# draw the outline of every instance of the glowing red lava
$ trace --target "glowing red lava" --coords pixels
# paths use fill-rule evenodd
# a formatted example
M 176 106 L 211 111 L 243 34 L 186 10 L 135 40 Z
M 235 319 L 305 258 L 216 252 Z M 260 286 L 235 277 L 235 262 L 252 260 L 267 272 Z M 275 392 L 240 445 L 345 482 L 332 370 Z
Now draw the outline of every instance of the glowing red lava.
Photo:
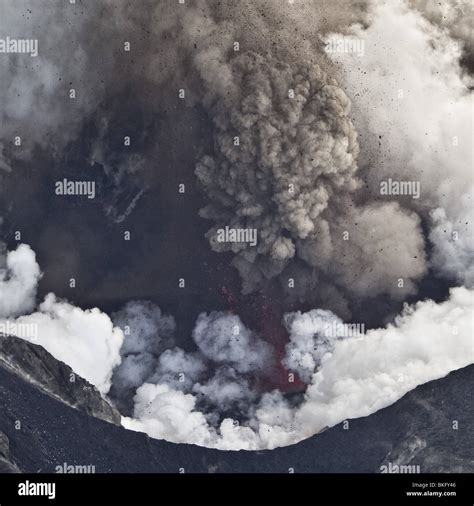
M 273 348 L 274 362 L 266 372 L 257 378 L 257 382 L 263 391 L 269 391 L 277 389 L 283 392 L 302 392 L 306 389 L 306 385 L 295 372 L 288 370 L 282 363 L 286 351 L 285 347 L 289 340 L 287 331 L 283 324 L 283 310 L 278 302 L 270 296 L 260 292 L 251 296 L 247 296 L 245 300 L 235 295 L 228 287 L 222 286 L 221 292 L 229 307 L 229 311 L 240 316 L 244 324 L 253 330 Z

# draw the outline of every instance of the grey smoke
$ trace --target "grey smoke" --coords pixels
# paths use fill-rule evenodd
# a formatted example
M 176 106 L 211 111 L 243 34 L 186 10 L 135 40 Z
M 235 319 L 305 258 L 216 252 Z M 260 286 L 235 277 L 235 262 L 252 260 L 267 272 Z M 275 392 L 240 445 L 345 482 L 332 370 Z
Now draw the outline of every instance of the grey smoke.
M 296 259 L 306 260 L 313 245 L 329 238 L 318 236 L 324 221 L 332 223 L 327 229 L 331 243 L 340 243 L 339 230 L 332 231 L 334 217 L 348 216 L 346 221 L 352 222 L 353 194 L 362 183 L 356 175 L 358 150 L 357 135 L 350 116 L 350 100 L 332 75 L 335 71 L 323 51 L 322 35 L 357 22 L 363 26 L 371 19 L 372 7 L 365 2 L 356 2 L 349 11 L 342 2 L 332 2 L 331 6 L 304 1 L 276 6 L 274 2 L 228 2 L 224 5 L 202 0 L 192 5 L 167 5 L 144 2 L 142 10 L 125 1 L 78 5 L 51 5 L 34 14 L 35 24 L 41 27 L 40 47 L 37 70 L 23 67 L 20 61 L 4 69 L 8 106 L 3 112 L 2 122 L 10 139 L 18 129 L 25 141 L 21 149 L 6 149 L 7 166 L 11 157 L 28 158 L 37 144 L 55 154 L 69 141 L 77 137 L 86 120 L 92 118 L 99 127 L 99 134 L 91 149 L 90 160 L 100 162 L 111 179 L 124 179 L 124 173 L 137 180 L 146 167 L 143 159 L 112 156 L 104 133 L 110 129 L 110 113 L 98 106 L 108 97 L 117 99 L 125 90 L 125 83 L 135 84 L 137 105 L 156 114 L 167 109 L 161 85 L 187 91 L 186 104 L 203 104 L 214 124 L 214 152 L 203 157 L 198 164 L 196 174 L 211 203 L 200 213 L 215 222 L 207 236 L 215 250 L 230 249 L 235 252 L 234 264 L 242 275 L 244 292 L 252 291 L 278 275 Z M 398 267 L 402 267 L 399 276 L 406 279 L 405 290 L 394 292 L 401 297 L 414 291 L 414 283 L 423 273 L 423 247 L 415 221 L 405 239 L 410 253 L 416 249 L 417 265 L 409 268 L 402 253 Z M 251 248 L 244 244 L 216 245 L 212 238 L 220 225 L 255 227 L 258 231 L 258 248 Z M 26 0 L 14 7 L 6 7 L 4 18 L 15 33 L 32 31 L 31 20 L 18 14 L 30 4 Z M 353 280 L 346 274 L 355 266 L 368 267 L 369 260 L 355 244 L 350 267 L 339 265 L 336 290 L 346 290 Z M 390 257 L 377 250 L 379 277 L 376 295 L 380 292 L 393 293 Z M 61 51 L 55 51 L 63 39 L 62 25 L 69 21 L 71 46 Z M 115 29 L 105 25 L 102 30 L 89 30 L 89 26 L 113 15 Z M 108 208 L 106 212 L 118 222 L 125 217 Z M 373 284 L 369 278 L 359 290 L 370 291 Z M 137 30 L 147 35 L 139 44 L 135 38 Z M 77 97 L 72 101 L 68 96 L 70 87 L 76 89 Z M 234 136 L 240 137 L 240 147 L 233 146 Z M 123 47 L 128 40 L 131 45 L 130 54 Z M 106 37 L 109 43 L 104 46 L 99 37 Z M 147 100 L 151 89 L 155 99 Z
M 468 59 L 471 59 L 471 67 L 474 54 L 474 36 L 472 27 L 474 22 L 474 5 L 468 0 L 457 0 L 454 2 L 440 2 L 436 0 L 410 0 L 410 4 L 416 9 L 420 11 L 429 21 L 448 31 L 451 37 L 462 45 L 462 49 L 465 53 Z
M 238 372 L 230 367 L 220 367 L 212 377 L 205 383 L 196 383 L 193 388 L 192 391 L 204 404 L 212 408 L 209 419 L 215 422 L 222 422 L 222 413 L 237 409 L 243 414 L 244 419 L 247 417 L 251 406 L 260 396 L 258 392 L 251 387 L 248 379 L 239 375 Z
M 238 316 L 221 312 L 203 313 L 199 315 L 193 331 L 194 351 L 186 351 L 175 345 L 176 326 L 173 318 L 162 314 L 160 308 L 147 301 L 131 301 L 122 310 L 112 315 L 113 321 L 124 333 L 124 341 L 120 350 L 121 364 L 114 370 L 110 395 L 126 415 L 130 413 L 137 390 L 144 384 L 158 384 L 167 386 L 172 390 L 195 396 L 200 408 L 210 423 L 217 424 L 222 422 L 224 413 L 231 410 L 238 410 L 244 419 L 262 394 L 252 385 L 257 377 L 264 377 L 271 370 L 273 359 L 271 347 L 243 325 Z
M 174 344 L 175 320 L 170 316 L 162 315 L 160 308 L 147 301 L 129 301 L 121 311 L 112 314 L 113 324 L 122 329 L 124 336 L 123 344 L 120 350 L 121 361 L 120 366 L 115 369 L 113 377 L 113 389 L 111 393 L 125 403 L 134 393 L 134 389 L 146 382 L 155 372 L 158 359 L 165 350 Z
M 187 352 L 178 347 L 166 350 L 159 356 L 158 364 L 153 375 L 149 379 L 149 383 L 162 383 L 184 391 L 191 391 L 193 386 L 204 376 L 207 370 L 207 365 L 204 359 L 199 353 Z
M 225 88 L 210 88 L 207 95 L 214 124 L 214 154 L 203 156 L 196 169 L 196 176 L 211 202 L 201 212 L 201 216 L 217 223 L 206 233 L 212 247 L 217 251 L 231 251 L 235 253 L 234 264 L 242 275 L 244 293 L 260 288 L 265 280 L 280 275 L 294 259 L 302 259 L 311 269 L 330 271 L 338 286 L 350 292 L 350 297 L 371 296 L 387 293 L 399 299 L 416 291 L 416 282 L 426 271 L 424 244 L 418 216 L 394 203 L 379 205 L 374 201 L 361 205 L 356 204 L 357 191 L 363 185 L 357 174 L 359 149 L 356 132 L 350 117 L 350 101 L 337 82 L 317 64 L 309 61 L 290 65 L 268 54 L 247 53 L 241 56 L 236 56 L 223 66 L 227 79 L 230 72 L 232 85 Z M 258 229 L 258 244 L 255 248 L 247 243 L 220 243 L 215 240 L 217 229 L 225 227 Z M 399 278 L 403 278 L 403 286 L 396 285 Z M 389 231 L 386 226 L 388 218 L 392 224 Z M 320 55 L 319 60 L 324 63 L 324 56 Z
M 245 327 L 238 316 L 215 312 L 199 315 L 193 333 L 193 338 L 202 354 L 207 358 L 218 364 L 230 365 L 238 372 L 247 373 L 268 367 L 271 357 L 270 347 Z
M 215 250 L 233 249 L 245 261 L 261 265 L 261 271 L 267 276 L 278 274 L 295 254 L 295 241 L 305 239 L 316 229 L 316 224 L 337 193 L 346 196 L 360 185 L 355 176 L 357 151 L 356 134 L 348 117 L 349 100 L 333 80 L 317 66 L 290 66 L 255 53 L 234 58 L 232 67 L 233 85 L 239 93 L 230 103 L 227 96 L 215 96 L 212 116 L 215 127 L 214 139 L 216 155 L 204 157 L 198 164 L 196 175 L 212 202 L 200 212 L 202 216 L 218 222 L 207 234 Z M 256 228 L 258 232 L 258 246 L 215 244 L 216 229 L 226 225 L 247 228 Z M 238 137 L 238 146 L 234 145 L 234 137 Z
M 309 383 L 315 370 L 319 368 L 321 361 L 325 355 L 332 352 L 334 348 L 334 341 L 338 338 L 327 331 L 329 326 L 341 323 L 342 325 L 342 320 L 334 315 L 331 311 L 317 309 L 306 313 L 299 312 L 287 314 L 285 318 L 285 324 L 290 336 L 290 340 L 286 347 L 286 355 L 283 363 L 291 370 L 297 372 L 300 378 Z

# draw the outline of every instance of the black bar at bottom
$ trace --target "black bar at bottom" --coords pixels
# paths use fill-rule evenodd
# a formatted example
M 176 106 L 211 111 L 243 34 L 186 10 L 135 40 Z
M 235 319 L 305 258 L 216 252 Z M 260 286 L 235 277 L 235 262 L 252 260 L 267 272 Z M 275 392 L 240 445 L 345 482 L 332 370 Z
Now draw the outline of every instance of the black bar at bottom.
M 460 505 L 465 506 L 474 504 L 473 498 L 472 475 L 463 474 L 303 474 L 123 474 L 20 474 L 16 475 L 0 475 L 0 506 L 23 505 L 110 505 L 220 505 L 315 505 L 319 506 L 340 505 L 375 505 L 380 506 L 403 505 Z

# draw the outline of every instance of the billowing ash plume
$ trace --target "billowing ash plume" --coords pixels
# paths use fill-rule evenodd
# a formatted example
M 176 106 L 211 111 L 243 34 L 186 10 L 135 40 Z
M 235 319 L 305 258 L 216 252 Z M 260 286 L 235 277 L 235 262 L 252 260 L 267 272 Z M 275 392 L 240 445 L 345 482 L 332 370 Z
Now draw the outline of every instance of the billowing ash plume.
M 218 251 L 232 250 L 239 255 L 235 263 L 243 274 L 248 263 L 257 265 L 256 273 L 269 277 L 279 274 L 296 253 L 296 241 L 305 239 L 315 231 L 316 225 L 336 194 L 346 195 L 359 186 L 355 176 L 357 150 L 356 134 L 348 117 L 349 101 L 335 81 L 331 79 L 317 66 L 290 66 L 256 54 L 248 54 L 234 59 L 231 69 L 236 96 L 229 100 L 228 95 L 215 97 L 211 110 L 215 129 L 214 139 L 216 155 L 203 157 L 195 172 L 212 203 L 200 212 L 203 217 L 216 220 L 218 224 L 207 233 L 212 246 Z M 257 229 L 258 245 L 218 242 L 217 230 L 226 226 L 237 229 Z M 253 276 L 244 276 L 245 290 L 249 290 L 250 279 L 259 280 Z
M 311 235 L 307 241 L 300 241 L 300 256 L 309 265 L 331 275 L 333 279 L 357 298 L 373 297 L 386 292 L 396 299 L 416 291 L 414 281 L 422 276 L 426 270 L 425 262 L 424 243 L 420 228 L 420 220 L 415 213 L 402 209 L 397 202 L 371 204 L 360 208 L 354 208 L 346 214 L 335 216 L 330 221 L 323 220 L 318 226 L 317 233 Z M 402 287 L 398 282 L 400 278 L 405 279 Z M 390 229 L 385 225 L 390 221 Z
M 37 15 L 40 26 L 59 26 L 55 19 L 67 19 L 73 28 L 68 35 L 72 42 L 69 51 L 55 51 L 62 39 L 61 28 L 55 28 L 39 40 L 38 67 L 41 73 L 22 65 L 4 68 L 10 84 L 6 87 L 8 107 L 1 112 L 7 139 L 12 139 L 19 128 L 23 132 L 22 148 L 5 147 L 5 163 L 9 166 L 12 159 L 29 157 L 35 145 L 58 154 L 68 141 L 77 138 L 86 121 L 97 129 L 97 138 L 89 148 L 89 161 L 101 163 L 112 185 L 123 185 L 129 180 L 139 181 L 147 166 L 142 157 L 114 153 L 106 140 L 114 114 L 99 104 L 117 102 L 133 84 L 137 106 L 156 114 L 166 111 L 166 100 L 161 99 L 163 84 L 187 90 L 187 103 L 202 103 L 214 125 L 214 152 L 202 157 L 195 171 L 210 202 L 201 214 L 217 223 L 207 234 L 214 249 L 235 251 L 234 264 L 242 275 L 244 293 L 262 286 L 265 280 L 280 275 L 286 267 L 300 269 L 303 261 L 304 277 L 317 276 L 332 259 L 334 250 L 350 249 L 352 255 L 342 254 L 343 262 L 332 266 L 334 278 L 327 290 L 349 292 L 338 298 L 352 298 L 353 269 L 359 269 L 357 295 L 370 291 L 373 296 L 386 292 L 399 298 L 414 291 L 414 282 L 425 273 L 423 245 L 416 217 L 403 233 L 408 252 L 398 249 L 394 266 L 391 251 L 396 250 L 397 232 L 410 218 L 403 211 L 380 207 L 370 209 L 383 223 L 386 214 L 396 214 L 392 245 L 384 227 L 372 231 L 375 243 L 386 246 L 367 252 L 361 250 L 354 224 L 365 211 L 353 202 L 354 193 L 362 182 L 356 177 L 358 148 L 355 129 L 350 118 L 350 100 L 332 76 L 334 71 L 322 50 L 321 35 L 352 22 L 365 23 L 371 11 L 363 1 L 355 4 L 349 13 L 343 2 L 336 2 L 330 7 L 302 1 L 297 4 L 275 6 L 274 2 L 228 2 L 225 6 L 202 0 L 191 6 L 161 5 L 145 2 L 143 11 L 125 1 L 96 3 L 84 9 L 69 5 L 49 6 Z M 242 243 L 215 243 L 217 227 L 255 228 L 259 239 L 256 248 Z M 28 19 L 18 15 L 19 6 L 28 7 L 26 1 L 4 13 L 14 36 L 30 29 Z M 104 203 L 106 213 L 119 222 L 131 211 L 145 188 L 140 181 L 128 208 L 121 212 Z M 113 13 L 115 30 L 87 30 L 94 20 L 106 18 Z M 295 288 L 299 299 L 312 298 L 312 288 L 298 279 Z M 147 33 L 143 53 L 135 49 L 135 32 Z M 375 253 L 378 267 L 367 280 L 364 276 Z M 394 275 L 405 278 L 404 287 L 394 287 Z M 129 56 L 123 47 L 126 40 L 133 46 Z M 98 37 L 108 37 L 112 43 L 104 46 Z M 284 286 L 290 276 L 287 271 L 280 277 Z M 234 146 L 234 137 L 239 137 L 239 146 Z M 71 89 L 78 93 L 70 100 Z M 349 231 L 349 240 L 340 236 Z M 417 265 L 408 265 L 415 256 Z M 28 130 L 24 123 L 37 126 Z M 129 61 L 133 52 L 134 65 Z
M 258 228 L 259 240 L 255 255 L 243 244 L 220 246 L 224 249 L 247 250 L 247 257 L 266 255 L 276 263 L 290 260 L 295 253 L 294 239 L 304 239 L 315 230 L 315 223 L 326 209 L 334 195 L 351 193 L 358 185 L 355 175 L 357 150 L 356 134 L 348 117 L 349 100 L 337 84 L 316 66 L 291 66 L 272 61 L 271 57 L 248 54 L 235 59 L 232 67 L 233 85 L 239 92 L 230 105 L 225 97 L 218 97 L 211 114 L 216 127 L 215 136 L 216 157 L 204 157 L 195 172 L 213 202 L 201 212 L 204 217 L 216 217 L 220 219 L 218 226 Z M 213 229 L 209 234 L 211 241 L 216 235 Z
M 358 148 L 356 132 L 350 118 L 350 101 L 337 83 L 315 64 L 291 66 L 265 56 L 247 54 L 232 61 L 233 92 L 209 97 L 215 130 L 214 136 L 215 156 L 204 156 L 197 167 L 195 174 L 212 202 L 201 211 L 201 216 L 217 222 L 206 235 L 215 251 L 233 251 L 237 255 L 233 262 L 242 274 L 245 293 L 259 286 L 259 280 L 279 275 L 293 258 L 304 260 L 310 268 L 330 270 L 337 282 L 357 296 L 377 295 L 386 291 L 401 298 L 414 290 L 413 282 L 425 272 L 424 245 L 417 217 L 394 204 L 356 207 L 351 196 L 362 184 L 356 177 Z M 241 242 L 220 242 L 218 231 L 227 226 L 233 229 L 255 229 L 258 237 L 257 244 Z M 407 279 L 401 291 L 395 281 L 402 276 Z M 393 228 L 389 232 L 385 226 L 389 216 Z M 407 244 L 402 248 L 398 247 L 401 240 Z

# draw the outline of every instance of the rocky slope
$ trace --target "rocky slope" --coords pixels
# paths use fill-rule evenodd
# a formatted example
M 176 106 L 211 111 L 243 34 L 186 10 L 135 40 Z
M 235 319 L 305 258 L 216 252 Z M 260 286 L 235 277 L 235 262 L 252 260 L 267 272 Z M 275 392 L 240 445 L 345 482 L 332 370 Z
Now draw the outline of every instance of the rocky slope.
M 73 372 L 69 366 L 57 360 L 41 346 L 32 344 L 25 340 L 0 334 L 0 366 L 31 383 L 44 393 L 88 414 L 120 426 L 120 415 L 118 411 L 103 399 L 95 387 Z

